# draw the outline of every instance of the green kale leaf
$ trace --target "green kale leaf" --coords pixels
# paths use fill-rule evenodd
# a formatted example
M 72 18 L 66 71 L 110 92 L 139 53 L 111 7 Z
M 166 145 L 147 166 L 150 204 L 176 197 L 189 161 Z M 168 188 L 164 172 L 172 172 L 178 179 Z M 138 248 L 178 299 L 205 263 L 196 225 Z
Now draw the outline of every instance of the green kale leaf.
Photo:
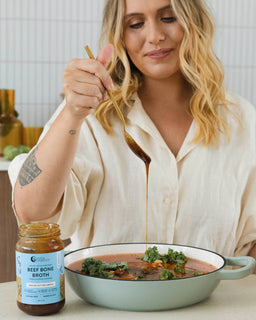
M 151 247 L 146 250 L 142 258 L 140 259 L 146 262 L 152 263 L 153 262 L 157 260 L 161 260 L 161 255 L 160 255 L 156 246 L 152 247 Z
M 97 260 L 93 258 L 86 258 L 82 263 L 82 269 L 81 271 L 88 275 L 95 277 L 104 278 L 113 278 L 113 274 L 112 274 L 109 272 L 104 272 L 102 266 L 103 262 L 99 260 Z
M 174 268 L 174 271 L 177 273 L 186 274 L 186 269 L 181 267 L 179 263 L 177 263 Z
M 185 254 L 181 252 L 175 251 L 169 248 L 167 254 L 162 256 L 162 261 L 165 263 L 172 263 L 185 264 L 187 260 Z
M 162 272 L 162 273 L 159 274 L 159 280 L 168 280 L 177 279 L 180 277 L 176 275 L 175 275 L 170 271 L 168 269 L 164 269 Z
M 114 271 L 119 269 L 120 270 L 125 271 L 129 271 L 127 262 L 120 262 L 122 263 L 113 262 L 110 264 L 109 264 L 105 262 L 103 262 L 102 267 L 102 269 L 106 270 L 110 270 Z
M 173 264 L 171 263 L 185 264 L 187 260 L 185 255 L 181 252 L 175 251 L 169 248 L 167 254 L 163 255 L 160 254 L 156 246 L 148 248 L 141 259 L 141 260 L 151 263 L 157 260 L 161 260 L 165 263 L 168 263 Z
M 147 277 L 146 276 L 145 274 L 141 274 L 137 276 L 132 280 L 136 280 L 134 281 L 139 280 L 140 280 Z
M 128 271 L 128 266 L 127 262 L 123 262 L 119 263 L 114 262 L 110 264 L 107 263 L 93 258 L 86 258 L 82 263 L 82 267 L 81 271 L 86 274 L 94 277 L 105 278 L 113 278 L 114 274 L 110 271 L 120 270 L 124 271 Z

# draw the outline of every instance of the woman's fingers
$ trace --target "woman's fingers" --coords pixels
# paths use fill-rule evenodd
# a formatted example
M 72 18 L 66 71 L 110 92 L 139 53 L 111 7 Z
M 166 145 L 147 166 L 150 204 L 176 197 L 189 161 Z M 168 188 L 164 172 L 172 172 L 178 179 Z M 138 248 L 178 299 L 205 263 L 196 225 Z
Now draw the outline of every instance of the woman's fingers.
M 66 69 L 63 74 L 63 88 L 65 93 L 66 101 L 67 106 L 77 115 L 78 108 L 85 108 L 78 113 L 82 118 L 88 114 L 88 109 L 96 108 L 99 104 L 105 97 L 106 90 L 102 82 L 101 78 L 106 78 L 106 76 L 102 76 L 106 71 L 108 78 L 109 76 L 107 72 L 101 64 L 102 70 L 91 66 L 91 61 L 87 60 L 76 60 L 71 61 Z M 101 75 L 100 77 L 95 74 L 99 71 Z M 99 64 L 101 62 L 96 62 Z
M 91 74 L 94 75 L 99 78 L 102 83 L 102 85 L 106 88 L 110 90 L 113 90 L 113 83 L 111 78 L 104 66 L 98 60 L 86 59 L 73 59 L 75 60 L 71 60 L 70 65 L 69 63 L 70 70 L 80 70 Z
M 75 91 L 79 90 L 78 91 L 78 93 L 82 94 L 97 95 L 100 99 L 104 95 L 106 90 L 103 86 L 99 78 L 89 73 L 86 74 L 85 72 L 80 70 L 77 70 L 66 74 L 65 79 L 64 86 L 67 85 L 73 87 L 78 89 L 74 90 Z
M 92 59 L 75 59 L 71 60 L 63 74 L 63 84 L 66 100 L 66 105 L 74 112 L 82 117 L 86 116 L 89 110 L 98 106 L 101 101 L 107 98 L 107 90 L 113 90 L 114 86 L 112 80 L 105 67 L 107 66 L 111 58 L 113 51 L 113 45 L 108 44 L 100 52 L 96 60 Z

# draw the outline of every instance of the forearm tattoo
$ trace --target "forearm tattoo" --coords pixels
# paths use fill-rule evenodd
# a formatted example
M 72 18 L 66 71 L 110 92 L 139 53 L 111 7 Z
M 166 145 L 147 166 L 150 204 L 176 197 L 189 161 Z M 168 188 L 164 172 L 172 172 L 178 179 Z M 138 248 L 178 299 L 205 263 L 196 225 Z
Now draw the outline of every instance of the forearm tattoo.
M 38 167 L 35 153 L 35 152 L 37 148 L 33 150 L 24 163 L 20 171 L 18 179 L 21 186 L 25 186 L 25 185 L 29 184 L 34 181 L 34 179 L 43 171 Z

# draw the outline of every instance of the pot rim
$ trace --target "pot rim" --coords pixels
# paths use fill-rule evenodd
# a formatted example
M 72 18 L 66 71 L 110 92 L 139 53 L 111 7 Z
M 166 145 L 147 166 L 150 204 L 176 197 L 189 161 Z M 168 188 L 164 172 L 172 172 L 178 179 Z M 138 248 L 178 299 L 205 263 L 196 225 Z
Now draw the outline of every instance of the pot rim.
M 194 276 L 184 278 L 172 279 L 171 281 L 183 280 L 183 281 L 196 278 L 208 276 L 208 275 L 213 274 L 218 272 L 226 266 L 227 262 L 226 258 L 220 254 L 211 250 L 199 247 L 187 245 L 172 244 L 166 243 L 148 243 L 146 244 L 149 245 L 162 245 L 167 246 L 165 245 L 187 248 L 191 248 L 204 251 L 209 252 L 218 256 L 223 260 L 223 265 L 215 270 L 213 271 L 208 272 L 205 274 Z M 157 282 L 157 281 L 161 282 L 170 281 L 169 279 L 163 280 L 152 280 L 136 281 L 128 279 L 116 279 L 100 278 L 80 273 L 76 271 L 72 270 L 65 266 L 64 267 L 65 269 L 80 276 L 86 277 L 93 278 L 100 280 L 120 281 L 122 282 L 126 281 L 130 282 L 132 281 L 136 283 L 141 282 L 146 283 Z M 64 258 L 71 254 L 75 253 L 76 252 L 88 249 L 91 249 L 99 247 L 104 247 L 125 245 L 142 245 L 147 243 L 144 242 L 137 242 L 135 243 L 119 243 L 107 244 L 91 246 L 77 249 L 66 253 L 64 257 Z

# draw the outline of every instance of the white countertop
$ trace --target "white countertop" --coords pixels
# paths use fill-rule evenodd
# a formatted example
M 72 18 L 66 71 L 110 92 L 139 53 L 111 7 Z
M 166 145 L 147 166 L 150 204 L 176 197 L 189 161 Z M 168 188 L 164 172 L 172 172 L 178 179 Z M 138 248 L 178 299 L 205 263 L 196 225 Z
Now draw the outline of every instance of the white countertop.
M 0 171 L 7 171 L 10 163 L 11 162 L 4 159 L 6 158 L 0 157 L 0 158 Z
M 110 319 L 127 320 L 125 319 L 139 320 L 143 319 L 152 320 L 170 319 L 177 320 L 214 320 L 218 319 L 223 320 L 253 320 L 256 316 L 256 276 L 252 275 L 240 280 L 222 280 L 219 285 L 208 299 L 202 302 L 186 308 L 156 312 L 133 312 L 114 310 L 95 306 L 84 302 L 78 297 L 75 294 L 66 282 L 66 303 L 63 309 L 57 314 L 46 316 L 43 318 L 52 319 L 91 319 L 89 320 L 97 319 L 101 320 Z M 19 310 L 16 304 L 16 282 L 0 283 L 0 303 L 2 307 L 0 309 L 0 319 L 16 320 L 29 319 L 40 319 L 37 317 L 29 316 Z

